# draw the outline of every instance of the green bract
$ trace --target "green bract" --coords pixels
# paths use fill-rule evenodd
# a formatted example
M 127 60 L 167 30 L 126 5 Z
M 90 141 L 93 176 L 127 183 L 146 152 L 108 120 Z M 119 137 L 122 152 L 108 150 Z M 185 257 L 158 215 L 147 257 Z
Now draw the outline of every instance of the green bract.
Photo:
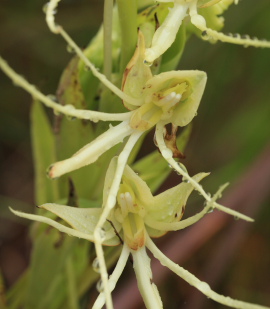
M 131 110 L 136 110 L 131 117 L 130 124 L 131 127 L 142 131 L 147 130 L 154 126 L 157 122 L 162 121 L 166 124 L 171 123 L 176 126 L 186 126 L 194 117 L 197 113 L 197 110 L 205 88 L 207 77 L 205 72 L 199 71 L 174 71 L 166 72 L 153 76 L 149 67 L 144 64 L 145 47 L 144 38 L 141 32 L 139 32 L 138 47 L 133 57 L 129 63 L 125 72 L 122 87 L 125 93 L 139 100 L 139 107 L 124 101 L 124 105 Z

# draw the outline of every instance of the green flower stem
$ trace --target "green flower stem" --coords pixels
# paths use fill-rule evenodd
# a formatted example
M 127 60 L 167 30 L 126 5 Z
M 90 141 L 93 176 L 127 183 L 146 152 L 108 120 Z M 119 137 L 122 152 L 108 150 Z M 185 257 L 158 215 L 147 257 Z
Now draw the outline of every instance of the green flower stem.
M 78 300 L 78 295 L 76 287 L 76 281 L 73 264 L 72 259 L 70 256 L 67 260 L 66 264 L 66 268 L 67 282 L 68 291 L 69 307 L 71 309 L 79 309 Z
M 104 46 L 104 75 L 108 78 L 106 79 L 111 80 L 112 66 L 112 29 L 113 9 L 113 0 L 105 0 L 104 3 L 104 16 L 103 14 L 104 20 L 103 24 L 104 26 L 104 34 L 103 38 Z
M 137 41 L 137 7 L 136 0 L 117 0 L 118 9 L 120 26 L 121 30 L 121 39 L 122 41 L 121 52 L 120 73 L 123 72 L 127 64 L 131 58 L 133 56 Z

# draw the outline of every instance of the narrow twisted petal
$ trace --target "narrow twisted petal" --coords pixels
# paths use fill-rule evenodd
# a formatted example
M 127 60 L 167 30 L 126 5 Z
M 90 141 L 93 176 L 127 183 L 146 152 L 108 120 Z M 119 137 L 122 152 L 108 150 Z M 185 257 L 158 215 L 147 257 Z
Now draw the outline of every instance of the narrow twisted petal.
M 40 222 L 45 223 L 56 228 L 57 229 L 61 232 L 68 234 L 68 235 L 80 238 L 85 239 L 92 242 L 94 241 L 94 238 L 92 234 L 86 234 L 86 233 L 75 230 L 72 228 L 67 227 L 49 218 L 43 216 L 31 214 L 24 213 L 20 211 L 16 211 L 11 208 L 10 207 L 11 212 L 20 217 Z
M 139 289 L 142 296 L 147 309 L 162 309 L 163 305 L 158 291 L 156 285 L 152 281 L 152 274 L 151 267 L 150 263 L 151 261 L 146 252 L 146 248 L 142 246 L 139 250 L 130 252 L 132 253 L 134 263 L 133 263 Z
M 217 302 L 233 308 L 244 309 L 269 309 L 269 307 L 258 305 L 237 300 L 219 294 L 213 291 L 207 283 L 199 280 L 199 279 L 189 272 L 172 261 L 167 257 L 160 251 L 148 236 L 146 244 L 147 247 L 160 262 L 163 265 L 167 267 L 172 271 L 191 285 L 196 288 L 209 298 Z
M 67 173 L 75 170 L 95 162 L 101 155 L 114 146 L 119 143 L 123 141 L 124 138 L 132 133 L 133 129 L 129 126 L 127 122 L 123 122 L 118 125 L 110 128 L 93 141 L 85 146 L 76 153 L 70 158 L 56 163 L 50 166 L 48 174 L 50 178 L 55 178 Z
M 50 97 L 45 95 L 38 90 L 35 86 L 31 84 L 23 77 L 15 72 L 8 64 L 5 60 L 0 57 L 0 67 L 3 71 L 14 83 L 16 85 L 21 87 L 29 93 L 30 95 L 39 100 L 45 105 L 50 108 L 57 112 L 68 116 L 75 117 L 81 119 L 90 120 L 96 122 L 101 120 L 104 121 L 121 121 L 129 119 L 131 113 L 119 113 L 113 114 L 94 111 L 87 110 L 77 109 L 72 105 L 62 105 L 51 100 Z
M 121 275 L 127 262 L 130 252 L 128 246 L 124 245 L 121 253 L 117 263 L 112 274 L 110 276 L 108 282 L 108 284 L 110 292 L 112 292 L 114 290 L 115 286 Z M 103 292 L 101 293 L 100 293 L 93 306 L 92 309 L 101 309 L 105 303 L 105 296 Z
M 145 61 L 151 63 L 160 56 L 171 46 L 175 39 L 180 26 L 181 26 L 182 22 L 186 15 L 189 4 L 181 4 L 175 3 L 173 8 L 170 11 L 168 15 L 163 23 L 156 31 L 153 38 L 151 48 L 146 49 L 145 56 Z
M 63 205 L 51 203 L 47 203 L 38 207 L 47 210 L 53 213 L 64 220 L 74 229 L 83 233 L 87 234 L 92 235 L 95 227 L 97 223 L 102 212 L 102 208 L 80 208 Z M 104 242 L 105 245 L 117 245 L 121 243 L 115 233 L 114 229 L 115 228 L 119 231 L 122 227 L 114 223 L 114 228 L 107 221 L 104 225 L 104 231 L 106 235 L 106 238 Z

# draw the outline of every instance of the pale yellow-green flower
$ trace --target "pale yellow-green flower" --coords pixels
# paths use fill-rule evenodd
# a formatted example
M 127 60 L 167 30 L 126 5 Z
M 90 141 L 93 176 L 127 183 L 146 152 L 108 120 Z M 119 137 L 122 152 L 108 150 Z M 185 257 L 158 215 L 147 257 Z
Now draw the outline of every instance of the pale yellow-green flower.
M 220 195 L 222 188 L 211 199 L 202 211 L 187 219 L 180 221 L 183 215 L 188 198 L 194 188 L 191 183 L 184 182 L 154 197 L 147 185 L 130 167 L 126 166 L 123 173 L 116 198 L 116 204 L 110 213 L 102 229 L 103 245 L 123 245 L 123 249 L 113 273 L 108 277 L 108 287 L 109 293 L 113 291 L 130 255 L 133 257 L 133 264 L 140 292 L 148 309 L 159 309 L 163 308 L 162 302 L 156 286 L 152 281 L 152 274 L 150 262 L 146 249 L 148 248 L 163 265 L 169 268 L 189 283 L 197 288 L 208 297 L 221 303 L 235 308 L 258 309 L 263 307 L 235 300 L 218 294 L 211 290 L 208 284 L 199 280 L 193 275 L 165 257 L 152 241 L 150 237 L 159 237 L 171 230 L 180 230 L 196 222 L 200 219 L 217 205 L 215 201 Z M 65 221 L 69 226 L 57 222 L 45 216 L 27 214 L 12 210 L 17 215 L 24 218 L 46 223 L 69 235 L 86 239 L 90 241 L 95 241 L 94 232 L 103 208 L 79 208 L 56 204 L 44 204 L 39 207 L 49 211 Z M 106 205 L 112 183 L 112 177 L 115 173 L 118 164 L 117 158 L 113 158 L 106 175 L 103 193 L 103 206 Z M 101 283 L 100 294 L 92 308 L 101 309 L 107 297 L 106 292 Z M 195 175 L 192 179 L 198 183 L 209 174 L 202 173 Z M 95 259 L 93 267 L 102 273 L 103 271 L 99 263 L 100 259 Z M 233 213 L 240 216 L 241 214 Z
M 76 209 L 55 204 L 44 204 L 42 208 L 52 211 L 69 223 L 71 227 L 66 226 L 45 217 L 15 213 L 21 216 L 47 223 L 68 234 L 86 239 L 95 243 L 97 259 L 99 265 L 104 292 L 100 297 L 96 308 L 102 308 L 105 294 L 107 309 L 113 308 L 112 301 L 110 293 L 122 271 L 128 255 L 132 253 L 139 286 L 147 307 L 152 308 L 162 308 L 161 301 L 155 286 L 151 282 L 150 261 L 146 253 L 147 246 L 160 261 L 208 296 L 224 304 L 238 308 L 264 308 L 256 305 L 251 305 L 226 298 L 213 292 L 206 283 L 202 283 L 192 275 L 164 257 L 152 242 L 149 236 L 159 236 L 170 230 L 177 230 L 193 223 L 202 217 L 210 206 L 250 221 L 251 219 L 226 208 L 215 202 L 217 195 L 213 197 L 209 196 L 198 182 L 198 176 L 190 177 L 183 165 L 175 161 L 174 157 L 177 152 L 174 145 L 167 137 L 165 124 L 172 124 L 172 134 L 176 134 L 177 126 L 186 126 L 193 118 L 197 112 L 206 82 L 206 73 L 199 71 L 172 71 L 153 76 L 149 68 L 144 62 L 147 52 L 145 51 L 143 35 L 139 32 L 138 47 L 124 74 L 122 89 L 118 88 L 99 72 L 64 30 L 61 26 L 55 24 L 54 13 L 59 0 L 51 0 L 47 6 L 46 19 L 51 30 L 55 33 L 62 35 L 69 45 L 92 72 L 103 84 L 122 100 L 130 112 L 113 114 L 84 110 L 78 110 L 71 106 L 63 106 L 56 103 L 39 91 L 11 69 L 5 61 L 0 58 L 0 66 L 3 70 L 17 85 L 22 87 L 34 97 L 56 111 L 70 116 L 93 121 L 121 121 L 116 127 L 111 126 L 108 130 L 76 153 L 70 158 L 53 164 L 49 170 L 49 176 L 54 178 L 84 166 L 95 162 L 105 151 L 129 137 L 123 149 L 108 171 L 104 190 L 103 205 L 102 209 Z M 126 165 L 129 156 L 134 146 L 142 134 L 155 126 L 155 141 L 162 155 L 174 170 L 183 176 L 184 183 L 173 189 L 170 193 L 175 198 L 174 191 L 183 195 L 171 202 L 172 208 L 162 205 L 160 201 L 165 199 L 167 193 L 153 198 L 149 191 Z M 197 1 L 179 1 L 174 2 L 174 7 L 160 28 L 169 33 L 171 39 L 171 33 L 179 26 L 167 27 L 177 19 L 178 10 L 182 14 L 180 20 L 185 17 L 185 13 L 188 9 L 192 23 L 201 30 L 203 24 L 201 16 L 197 14 Z M 180 218 L 184 201 L 192 189 L 199 191 L 206 201 L 207 205 L 203 212 L 190 219 L 178 222 Z M 108 280 L 102 245 L 117 245 L 124 239 L 123 251 L 120 257 L 119 262 L 112 276 Z M 155 56 L 161 55 L 164 51 L 158 42 Z M 141 192 L 149 198 L 141 198 Z M 138 209 L 133 205 L 140 201 Z M 214 4 L 215 0 L 204 4 Z M 167 40 L 163 45 L 168 46 Z M 168 209 L 173 212 L 167 214 Z

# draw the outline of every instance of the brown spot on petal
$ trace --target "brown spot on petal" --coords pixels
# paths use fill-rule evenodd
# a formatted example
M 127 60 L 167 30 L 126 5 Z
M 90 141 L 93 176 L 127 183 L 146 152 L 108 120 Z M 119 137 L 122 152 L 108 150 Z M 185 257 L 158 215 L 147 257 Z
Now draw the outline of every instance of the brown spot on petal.
M 137 235 L 133 235 L 133 238 L 131 238 L 125 237 L 125 242 L 132 250 L 136 251 L 145 245 L 146 238 L 145 237 L 145 232 L 146 231 L 142 230 L 138 232 Z
M 172 124 L 171 134 L 169 134 L 167 129 L 166 128 L 166 133 L 164 139 L 165 142 L 167 147 L 171 150 L 173 154 L 173 158 L 177 158 L 181 159 L 185 158 L 185 155 L 177 148 L 176 139 L 176 135 L 178 127 Z
M 78 204 L 78 199 L 75 187 L 73 182 L 71 178 L 69 176 L 68 181 L 69 189 L 69 193 L 68 198 L 67 205 L 75 207 L 76 207 L 80 206 Z
M 155 29 L 156 27 L 155 31 L 156 30 L 160 27 L 160 23 L 156 12 L 154 15 L 155 23 Z
M 183 215 L 185 210 L 185 204 L 182 208 L 181 214 Z
M 47 171 L 47 176 L 50 178 L 54 178 L 53 174 L 54 176 L 54 165 L 50 165 Z

